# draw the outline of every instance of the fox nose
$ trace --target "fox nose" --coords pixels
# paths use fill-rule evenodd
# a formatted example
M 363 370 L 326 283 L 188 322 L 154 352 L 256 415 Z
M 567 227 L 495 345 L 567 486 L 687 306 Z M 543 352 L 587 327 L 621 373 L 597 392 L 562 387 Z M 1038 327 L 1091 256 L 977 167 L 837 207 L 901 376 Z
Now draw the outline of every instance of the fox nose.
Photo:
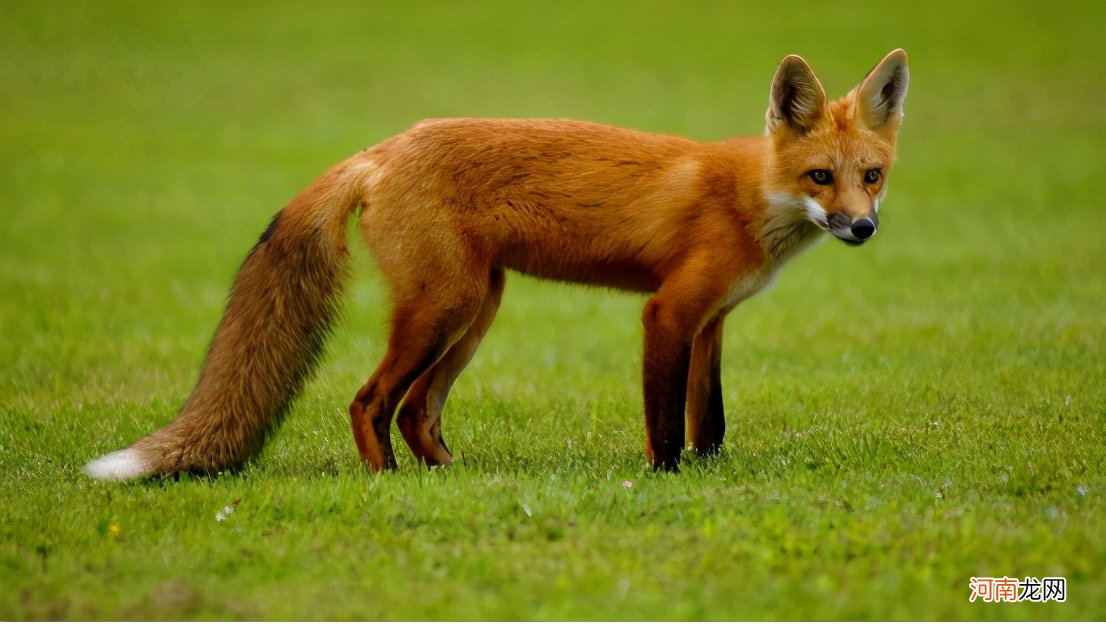
M 875 223 L 871 220 L 867 218 L 860 218 L 852 223 L 850 227 L 851 234 L 857 239 L 862 241 L 868 239 L 875 233 L 876 229 Z

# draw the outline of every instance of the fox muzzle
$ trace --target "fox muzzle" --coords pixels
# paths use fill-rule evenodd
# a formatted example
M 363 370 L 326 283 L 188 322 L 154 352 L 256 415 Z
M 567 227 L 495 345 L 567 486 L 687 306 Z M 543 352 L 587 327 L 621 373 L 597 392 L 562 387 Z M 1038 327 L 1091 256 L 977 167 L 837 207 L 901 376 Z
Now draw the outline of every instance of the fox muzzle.
M 837 238 L 850 245 L 859 245 L 873 236 L 878 228 L 878 216 L 874 213 L 852 219 L 843 212 L 837 212 L 828 219 L 829 229 Z

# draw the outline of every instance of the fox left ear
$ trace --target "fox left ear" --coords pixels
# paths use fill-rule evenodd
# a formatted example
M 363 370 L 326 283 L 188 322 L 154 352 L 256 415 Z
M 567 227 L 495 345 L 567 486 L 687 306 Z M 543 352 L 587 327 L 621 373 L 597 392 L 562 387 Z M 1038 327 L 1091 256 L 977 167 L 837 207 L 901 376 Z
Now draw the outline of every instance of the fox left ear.
M 796 55 L 789 55 L 783 59 L 777 70 L 771 86 L 769 108 L 766 115 L 768 133 L 776 133 L 785 127 L 800 133 L 805 133 L 811 129 L 822 115 L 826 99 L 824 89 L 805 60 Z
M 895 133 L 901 124 L 903 113 L 902 105 L 908 90 L 909 76 L 906 52 L 901 49 L 896 49 L 885 56 L 857 88 L 855 92 L 855 111 L 856 121 L 869 129 L 883 133 Z

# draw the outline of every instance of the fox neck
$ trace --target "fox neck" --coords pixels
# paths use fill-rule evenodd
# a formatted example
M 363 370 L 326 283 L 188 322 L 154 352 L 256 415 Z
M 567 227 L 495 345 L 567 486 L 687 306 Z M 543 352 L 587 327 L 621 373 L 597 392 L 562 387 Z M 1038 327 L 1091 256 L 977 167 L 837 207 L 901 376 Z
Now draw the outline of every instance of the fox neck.
M 814 223 L 814 219 L 825 219 L 824 212 L 814 200 L 808 197 L 798 197 L 785 193 L 766 191 L 764 195 L 765 209 L 763 222 L 760 228 L 760 240 L 767 258 L 773 265 L 780 266 L 821 238 L 823 229 Z

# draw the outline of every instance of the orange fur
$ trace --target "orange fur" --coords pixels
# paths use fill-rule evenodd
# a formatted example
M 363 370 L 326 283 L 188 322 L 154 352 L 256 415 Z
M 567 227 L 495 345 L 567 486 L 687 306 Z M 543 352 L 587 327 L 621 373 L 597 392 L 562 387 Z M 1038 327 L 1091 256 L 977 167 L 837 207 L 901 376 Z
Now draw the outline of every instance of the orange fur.
M 800 57 L 784 58 L 773 82 L 765 136 L 706 143 L 576 121 L 455 119 L 426 121 L 347 160 L 316 181 L 281 212 L 243 264 L 196 387 L 176 420 L 130 447 L 138 469 L 113 474 L 123 477 L 220 468 L 237 463 L 258 449 L 311 368 L 335 314 L 345 263 L 344 227 L 348 216 L 360 205 L 360 228 L 392 295 L 391 331 L 386 355 L 349 407 L 358 454 L 371 470 L 395 467 L 389 429 L 395 412 L 403 438 L 419 460 L 433 466 L 452 462 L 441 434 L 441 411 L 449 390 L 495 317 L 507 269 L 551 279 L 654 293 L 644 308 L 644 392 L 647 457 L 655 468 L 676 470 L 686 438 L 700 455 L 720 449 L 724 430 L 719 367 L 723 318 L 736 304 L 761 289 L 784 263 L 824 229 L 853 244 L 875 233 L 876 211 L 892 161 L 908 77 L 904 52 L 893 51 L 847 97 L 828 103 L 817 79 Z M 831 183 L 817 182 L 813 170 L 829 172 Z M 90 463 L 89 474 L 104 475 Z

